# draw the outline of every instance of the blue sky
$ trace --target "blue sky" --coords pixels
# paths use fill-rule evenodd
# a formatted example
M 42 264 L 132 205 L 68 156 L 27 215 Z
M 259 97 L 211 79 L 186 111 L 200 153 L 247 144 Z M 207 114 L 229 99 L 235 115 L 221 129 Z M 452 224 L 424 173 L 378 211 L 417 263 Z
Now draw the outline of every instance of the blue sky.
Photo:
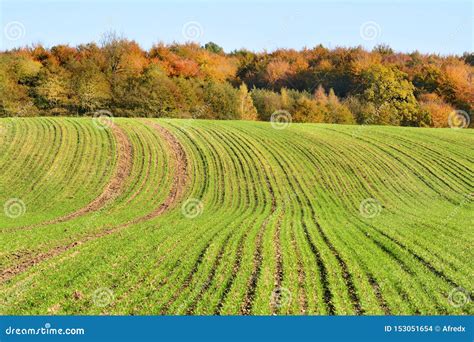
M 236 1 L 199 0 L 195 1 L 139 1 L 84 0 L 80 1 L 51 1 L 0 0 L 0 22 L 1 32 L 0 49 L 4 50 L 39 42 L 47 46 L 63 43 L 74 45 L 99 40 L 104 32 L 114 30 L 137 42 L 146 49 L 156 42 L 183 42 L 189 40 L 201 42 L 214 41 L 228 51 L 244 47 L 255 51 L 270 50 L 281 47 L 292 48 L 312 47 L 320 43 L 328 47 L 361 45 L 369 49 L 379 43 L 386 43 L 398 51 L 417 51 L 449 54 L 473 51 L 473 1 L 456 0 L 368 1 L 356 0 L 316 1 L 250 0 Z

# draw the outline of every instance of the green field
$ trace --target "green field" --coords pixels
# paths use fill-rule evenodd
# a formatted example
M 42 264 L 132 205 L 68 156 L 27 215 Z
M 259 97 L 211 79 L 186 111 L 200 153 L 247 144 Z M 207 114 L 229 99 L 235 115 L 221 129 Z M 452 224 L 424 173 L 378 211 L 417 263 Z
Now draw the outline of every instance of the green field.
M 274 129 L 270 123 L 233 121 L 118 119 L 108 126 L 89 118 L 30 118 L 26 119 L 0 119 L 0 300 L 2 314 L 315 314 L 319 315 L 388 314 L 473 314 L 473 251 L 474 131 L 466 129 L 435 129 L 317 124 L 293 124 L 285 129 Z

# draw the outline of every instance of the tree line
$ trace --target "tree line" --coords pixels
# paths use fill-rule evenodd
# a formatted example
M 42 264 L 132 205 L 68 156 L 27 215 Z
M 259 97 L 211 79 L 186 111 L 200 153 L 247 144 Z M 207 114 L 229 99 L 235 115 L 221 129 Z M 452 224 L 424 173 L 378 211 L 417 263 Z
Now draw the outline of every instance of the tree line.
M 173 44 L 158 43 L 146 52 L 134 41 L 108 32 L 99 43 L 90 43 L 77 46 L 59 45 L 49 48 L 38 45 L 0 52 L 0 116 L 29 116 L 46 115 L 83 116 L 102 110 L 108 110 L 116 116 L 262 120 L 268 121 L 275 111 L 289 111 L 294 122 L 312 122 L 447 127 L 450 113 L 457 110 L 472 116 L 474 97 L 472 78 L 474 74 L 474 54 L 466 53 L 461 56 L 442 56 L 434 54 L 398 53 L 385 45 L 379 45 L 369 52 L 361 47 L 328 49 L 322 45 L 297 51 L 292 49 L 280 49 L 273 52 L 254 52 L 243 49 L 225 53 L 221 47 L 211 42 L 201 46 L 195 43 Z

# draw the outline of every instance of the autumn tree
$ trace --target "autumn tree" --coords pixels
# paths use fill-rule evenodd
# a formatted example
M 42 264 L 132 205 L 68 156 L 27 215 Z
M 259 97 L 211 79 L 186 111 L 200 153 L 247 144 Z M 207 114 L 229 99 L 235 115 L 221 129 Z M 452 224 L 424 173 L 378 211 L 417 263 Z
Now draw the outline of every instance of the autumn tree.
M 209 81 L 204 84 L 204 90 L 203 94 L 205 103 L 215 119 L 239 119 L 239 110 L 240 104 L 238 100 L 238 91 L 229 84 L 227 83 L 220 83 Z
M 291 113 L 295 122 L 324 122 L 324 113 L 314 100 L 308 98 L 303 96 L 296 101 L 295 106 L 293 113 Z
M 249 94 L 247 86 L 243 82 L 239 88 L 239 94 L 238 92 L 239 102 L 239 111 L 240 119 L 247 120 L 257 120 L 258 116 L 257 110 L 254 105 L 251 95 Z
M 328 95 L 327 100 L 324 122 L 328 123 L 343 124 L 352 124 L 355 122 L 354 117 L 348 107 L 339 101 L 332 88 L 331 88 Z
M 213 42 L 209 42 L 204 45 L 204 49 L 212 53 L 218 54 L 222 54 L 224 51 L 224 49 L 220 46 L 217 44 Z
M 119 99 L 123 97 L 125 89 L 127 88 L 127 78 L 137 78 L 141 74 L 147 63 L 145 55 L 136 42 L 128 40 L 119 36 L 114 31 L 104 34 L 101 44 L 102 44 L 101 50 L 104 56 L 103 70 L 109 83 L 112 96 L 112 106 L 118 106 Z
M 432 125 L 435 127 L 448 127 L 448 118 L 451 113 L 455 110 L 455 108 L 443 101 L 438 95 L 434 93 L 424 94 L 420 96 L 420 104 L 421 108 L 430 114 L 432 121 Z
M 111 87 L 104 73 L 95 67 L 88 64 L 82 66 L 82 72 L 75 74 L 73 86 L 75 91 L 75 96 L 78 102 L 79 111 L 84 112 L 93 112 L 108 107 L 108 105 L 112 99 Z
M 118 116 L 146 116 L 231 119 L 236 118 L 268 120 L 275 111 L 285 110 L 295 115 L 295 121 L 310 122 L 349 123 L 403 125 L 422 126 L 426 125 L 443 126 L 448 109 L 461 110 L 471 113 L 474 105 L 472 52 L 460 56 L 443 56 L 418 52 L 398 53 L 386 45 L 378 45 L 371 52 L 359 47 L 337 47 L 332 50 L 320 45 L 298 51 L 293 49 L 278 49 L 272 52 L 254 52 L 243 49 L 227 53 L 212 41 L 202 46 L 196 43 L 173 44 L 157 43 L 147 52 L 133 41 L 112 32 L 105 34 L 100 44 L 89 43 L 76 46 L 60 45 L 47 48 L 39 44 L 0 53 L 0 115 L 83 115 L 101 109 L 108 109 Z
M 22 110 L 24 105 L 29 103 L 26 87 L 19 84 L 16 76 L 14 72 L 14 59 L 12 56 L 4 55 L 0 55 L 0 116 L 15 116 L 27 114 L 32 115 L 32 113 L 28 111 L 26 112 Z
M 281 97 L 279 94 L 269 90 L 264 89 L 260 89 L 254 88 L 251 92 L 251 96 L 258 113 L 258 119 L 264 121 L 268 121 L 273 113 L 278 110 L 282 109 Z
M 406 79 L 406 75 L 399 70 L 384 66 L 379 63 L 368 68 L 362 72 L 360 80 L 364 90 L 361 95 L 361 99 L 370 105 L 371 110 L 367 114 L 366 120 L 378 124 L 403 125 L 414 125 L 418 126 L 430 120 L 424 116 L 420 109 L 414 95 L 414 86 Z
M 37 97 L 36 100 L 39 108 L 49 110 L 54 115 L 62 115 L 67 114 L 70 109 L 72 104 L 71 100 L 73 96 L 72 84 L 71 80 L 72 76 L 66 71 L 62 69 L 59 71 L 46 70 L 41 74 L 38 86 L 35 88 Z

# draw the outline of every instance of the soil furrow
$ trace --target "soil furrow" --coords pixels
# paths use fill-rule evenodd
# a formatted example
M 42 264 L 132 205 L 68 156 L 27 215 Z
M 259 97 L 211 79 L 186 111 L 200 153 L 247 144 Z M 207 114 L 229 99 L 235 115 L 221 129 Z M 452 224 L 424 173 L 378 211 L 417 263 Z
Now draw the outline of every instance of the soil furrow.
M 280 289 L 282 285 L 283 279 L 283 258 L 281 246 L 281 224 L 282 216 L 280 216 L 276 227 L 273 240 L 274 240 L 275 252 L 275 265 L 276 263 L 275 278 L 274 285 L 276 289 Z M 273 300 L 271 304 L 272 306 L 272 312 L 275 314 L 279 312 L 279 308 Z
M 380 286 L 377 281 L 373 276 L 372 274 L 368 274 L 367 273 L 369 282 L 372 287 L 376 297 L 379 303 L 379 305 L 382 309 L 384 311 L 385 315 L 391 315 L 391 311 L 389 307 L 382 294 L 382 292 Z
M 259 276 L 260 276 L 262 263 L 263 259 L 262 251 L 263 247 L 263 236 L 266 230 L 268 223 L 274 214 L 276 210 L 276 200 L 273 188 L 268 177 L 267 173 L 265 173 L 265 182 L 270 194 L 271 200 L 271 209 L 268 217 L 264 221 L 258 234 L 256 241 L 256 249 L 254 255 L 254 268 L 248 285 L 247 290 L 244 301 L 241 308 L 241 313 L 245 315 L 249 315 L 251 314 Z
M 237 275 L 241 268 L 241 263 L 243 252 L 244 247 L 244 243 L 250 231 L 247 231 L 239 240 L 237 249 L 236 254 L 232 268 L 232 272 L 230 277 L 227 281 L 225 285 L 224 290 L 220 298 L 215 310 L 214 315 L 221 315 L 224 304 L 237 277 Z M 256 219 L 254 219 L 249 226 L 253 225 Z
M 195 313 L 194 312 L 198 303 L 201 299 L 204 294 L 209 288 L 213 281 L 216 274 L 218 268 L 221 262 L 226 247 L 232 235 L 232 231 L 225 239 L 211 268 L 211 271 L 208 276 L 205 282 L 202 286 L 200 291 L 196 298 L 195 298 L 187 309 L 186 312 L 187 315 L 191 315 Z
M 298 285 L 299 290 L 300 290 L 298 298 L 299 306 L 300 304 L 300 309 L 302 314 L 306 314 L 308 310 L 308 300 L 304 284 L 306 280 L 306 274 L 304 268 L 303 261 L 302 263 L 303 258 L 297 244 L 296 238 L 293 225 L 292 223 L 291 236 L 291 244 L 295 252 L 296 257 L 297 261 Z
M 155 123 L 150 123 L 159 133 L 169 146 L 172 152 L 172 158 L 175 162 L 175 176 L 172 182 L 169 194 L 161 204 L 152 212 L 147 215 L 122 224 L 117 226 L 111 227 L 98 233 L 86 236 L 79 240 L 60 246 L 58 246 L 49 251 L 29 258 L 13 266 L 2 271 L 0 275 L 0 284 L 23 272 L 35 265 L 69 250 L 77 246 L 85 243 L 117 232 L 134 224 L 147 221 L 162 214 L 178 201 L 184 192 L 187 178 L 187 162 L 186 155 L 183 148 L 177 139 L 167 130 Z M 120 130 L 123 135 L 123 139 L 127 139 L 124 133 Z
M 133 148 L 129 139 L 123 130 L 116 124 L 111 124 L 110 127 L 116 139 L 117 144 L 118 158 L 115 174 L 105 187 L 101 194 L 86 206 L 71 213 L 45 222 L 27 226 L 15 228 L 15 230 L 33 229 L 37 227 L 65 222 L 92 212 L 98 211 L 116 198 L 124 191 L 126 180 L 130 175 L 132 167 L 133 157 Z

